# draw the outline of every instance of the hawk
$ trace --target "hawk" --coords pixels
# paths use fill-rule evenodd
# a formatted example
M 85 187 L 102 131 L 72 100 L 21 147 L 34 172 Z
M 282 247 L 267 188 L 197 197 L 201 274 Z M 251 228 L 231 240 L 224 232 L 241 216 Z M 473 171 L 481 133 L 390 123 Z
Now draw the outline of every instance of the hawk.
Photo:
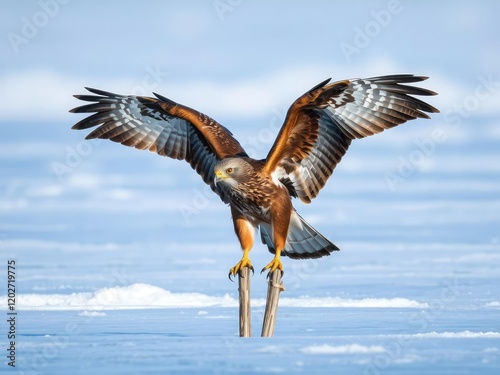
M 414 96 L 436 95 L 435 92 L 408 84 L 423 81 L 429 77 L 402 74 L 332 82 L 328 79 L 318 84 L 294 101 L 288 110 L 279 134 L 265 159 L 257 160 L 249 157 L 230 131 L 208 116 L 156 93 L 154 98 L 150 97 L 116 94 L 91 88 L 85 88 L 94 95 L 75 95 L 76 98 L 90 103 L 70 110 L 75 113 L 94 113 L 74 125 L 71 129 L 95 128 L 85 139 L 101 138 L 187 162 L 230 208 L 236 235 L 243 251 L 242 259 L 229 271 L 229 278 L 237 275 L 245 266 L 253 270 L 249 255 L 258 228 L 262 241 L 275 256 L 261 271 L 283 271 L 281 255 L 296 259 L 324 257 L 339 249 L 304 220 L 292 206 L 292 197 L 308 204 L 317 196 L 346 152 L 352 140 L 370 136 L 417 118 L 430 118 L 427 114 L 440 112 L 435 108 Z

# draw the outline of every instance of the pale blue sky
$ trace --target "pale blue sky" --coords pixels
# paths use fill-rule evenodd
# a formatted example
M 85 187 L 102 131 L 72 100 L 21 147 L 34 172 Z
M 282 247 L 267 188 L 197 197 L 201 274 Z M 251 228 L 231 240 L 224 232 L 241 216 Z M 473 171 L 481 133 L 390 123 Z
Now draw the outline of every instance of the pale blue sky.
M 337 79 L 399 73 L 415 73 L 432 77 L 421 85 L 440 93 L 428 101 L 443 111 L 428 120 L 419 120 L 372 138 L 355 142 L 320 196 L 309 207 L 296 202 L 297 209 L 335 242 L 383 239 L 438 242 L 457 241 L 489 243 L 499 240 L 500 129 L 498 121 L 500 93 L 499 2 L 489 1 L 270 1 L 209 1 L 94 2 L 70 1 L 64 4 L 48 1 L 5 2 L 0 13 L 1 42 L 0 71 L 0 125 L 3 129 L 0 144 L 2 195 L 2 233 L 9 238 L 55 239 L 52 229 L 59 231 L 58 238 L 73 238 L 77 241 L 137 241 L 132 225 L 140 225 L 143 238 L 163 241 L 195 227 L 215 240 L 230 238 L 235 249 L 227 209 L 212 195 L 206 194 L 200 178 L 185 164 L 107 142 L 96 144 L 82 141 L 86 133 L 69 130 L 81 116 L 66 112 L 80 103 L 71 96 L 89 86 L 122 93 L 144 93 L 155 91 L 208 114 L 232 130 L 253 156 L 265 156 L 292 100 L 328 76 Z M 112 233 L 96 230 L 94 221 L 103 214 L 117 222 Z M 138 224 L 134 219 L 136 212 L 148 213 Z M 445 136 L 434 139 L 436 130 Z
M 38 118 L 61 119 L 60 107 L 71 104 L 68 94 L 86 85 L 102 87 L 111 90 L 132 91 L 142 84 L 152 69 L 156 73 L 146 86 L 211 113 L 222 120 L 267 116 L 273 107 L 286 106 L 303 91 L 326 77 L 337 79 L 401 72 L 429 75 L 434 79 L 427 84 L 442 94 L 435 102 L 445 109 L 474 90 L 480 76 L 496 75 L 500 60 L 497 37 L 500 29 L 496 18 L 500 5 L 493 1 L 397 1 L 231 1 L 227 0 L 123 2 L 97 2 L 69 1 L 63 5 L 54 0 L 7 3 L 0 15 L 2 34 L 1 42 L 0 79 L 3 95 L 0 113 L 2 119 Z M 33 99 L 29 106 L 35 110 L 27 111 L 21 98 Z M 484 108 L 494 112 L 492 103 L 484 103 Z

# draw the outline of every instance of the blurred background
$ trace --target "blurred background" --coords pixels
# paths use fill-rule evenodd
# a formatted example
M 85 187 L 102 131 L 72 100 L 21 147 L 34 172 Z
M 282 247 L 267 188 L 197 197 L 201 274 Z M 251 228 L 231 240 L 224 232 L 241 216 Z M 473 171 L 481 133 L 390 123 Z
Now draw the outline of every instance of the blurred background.
M 41 0 L 2 3 L 0 50 L 0 247 L 2 256 L 18 258 L 21 293 L 67 293 L 140 282 L 152 284 L 174 292 L 236 293 L 236 286 L 226 281 L 227 272 L 240 258 L 239 245 L 232 231 L 229 211 L 186 164 L 105 141 L 83 141 L 87 132 L 69 129 L 84 116 L 67 112 L 80 103 L 71 95 L 84 93 L 85 86 L 126 94 L 151 95 L 153 91 L 210 115 L 233 132 L 251 156 L 265 158 L 292 101 L 325 78 L 340 79 L 410 72 L 431 77 L 420 85 L 440 94 L 427 100 L 442 111 L 428 120 L 414 121 L 377 136 L 354 142 L 328 184 L 310 206 L 295 202 L 298 211 L 343 251 L 328 258 L 309 262 L 285 260 L 290 296 L 308 294 L 356 297 L 397 296 L 416 298 L 436 292 L 444 277 L 458 277 L 461 284 L 476 285 L 473 297 L 489 304 L 499 300 L 495 289 L 500 261 L 500 125 L 498 120 L 500 96 L 499 2 L 489 1 L 253 1 L 223 0 L 123 2 Z M 256 270 L 268 263 L 272 255 L 257 241 L 251 256 Z M 256 274 L 256 295 L 264 296 L 265 283 Z M 409 285 L 404 291 L 394 286 Z

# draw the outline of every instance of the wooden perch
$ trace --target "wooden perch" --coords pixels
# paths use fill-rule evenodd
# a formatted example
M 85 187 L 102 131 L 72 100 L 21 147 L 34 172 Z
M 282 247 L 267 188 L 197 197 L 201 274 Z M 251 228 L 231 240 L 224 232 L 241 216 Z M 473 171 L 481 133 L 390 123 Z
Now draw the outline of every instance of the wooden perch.
M 239 289 L 239 337 L 251 337 L 251 323 L 250 300 L 250 270 L 248 267 L 244 267 L 239 273 L 238 277 Z
M 272 337 L 274 333 L 275 326 L 280 292 L 284 291 L 284 286 L 281 280 L 282 274 L 280 270 L 275 270 L 270 276 L 269 281 L 265 312 L 262 330 L 261 337 Z

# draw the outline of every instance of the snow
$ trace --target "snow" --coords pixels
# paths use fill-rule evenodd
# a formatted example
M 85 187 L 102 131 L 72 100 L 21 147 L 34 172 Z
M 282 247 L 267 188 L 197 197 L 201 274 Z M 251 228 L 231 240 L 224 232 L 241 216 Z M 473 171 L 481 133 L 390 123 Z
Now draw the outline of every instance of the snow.
M 444 311 L 435 321 L 435 327 L 442 327 L 442 332 L 432 329 L 422 332 L 409 324 L 413 311 L 406 309 L 383 309 L 361 310 L 357 308 L 279 308 L 275 337 L 268 339 L 253 338 L 243 339 L 237 337 L 237 309 L 230 307 L 209 307 L 202 310 L 191 308 L 128 310 L 107 310 L 105 315 L 68 310 L 34 311 L 22 311 L 23 333 L 19 340 L 19 359 L 26 373 L 63 374 L 70 370 L 77 373 L 117 373 L 132 374 L 147 364 L 149 373 L 161 373 L 168 369 L 169 373 L 249 373 L 272 373 L 276 372 L 321 374 L 334 369 L 342 373 L 421 373 L 425 369 L 435 374 L 446 373 L 446 368 L 460 366 L 464 373 L 472 372 L 495 374 L 499 367 L 500 334 L 483 329 L 497 316 L 480 309 L 472 314 L 466 311 Z M 257 307 L 253 312 L 254 335 L 258 336 L 263 309 Z M 454 317 L 471 315 L 467 323 L 471 330 L 452 330 L 459 325 Z M 395 335 L 388 335 L 387 331 L 394 331 Z
M 500 338 L 500 333 L 496 332 L 472 332 L 467 330 L 460 332 L 445 332 L 439 333 L 435 332 L 421 333 L 414 335 L 414 337 L 419 338 L 429 338 L 427 337 L 436 338 L 453 338 L 457 339 L 466 338 Z
M 84 310 L 88 309 L 101 310 L 133 309 L 169 308 L 233 307 L 238 307 L 238 300 L 228 294 L 221 296 L 213 296 L 200 293 L 174 293 L 156 286 L 146 284 L 136 283 L 129 286 L 121 287 L 102 288 L 95 292 L 89 293 L 53 294 L 19 294 L 18 299 L 18 306 L 24 310 Z M 403 298 L 366 298 L 358 300 L 326 297 L 320 298 L 300 297 L 296 298 L 281 298 L 281 307 L 321 307 L 394 308 L 428 308 L 428 303 L 421 303 Z M 252 306 L 260 307 L 265 306 L 265 299 L 251 299 Z M 0 296 L 6 306 L 7 296 Z
M 78 314 L 80 316 L 95 317 L 102 316 L 106 316 L 106 314 L 105 312 L 97 311 L 87 311 L 85 310 Z
M 380 346 L 367 346 L 356 344 L 345 345 L 337 346 L 333 346 L 326 344 L 321 345 L 315 345 L 302 348 L 301 352 L 308 354 L 317 354 L 321 355 L 330 354 L 352 354 L 381 353 L 385 352 L 384 347 Z
M 404 298 L 364 298 L 359 300 L 351 299 L 334 298 L 330 297 L 322 298 L 310 298 L 304 297 L 302 298 L 283 298 L 281 301 L 281 305 L 291 307 L 347 307 L 370 308 L 427 308 L 429 307 L 427 303 L 422 303 Z

